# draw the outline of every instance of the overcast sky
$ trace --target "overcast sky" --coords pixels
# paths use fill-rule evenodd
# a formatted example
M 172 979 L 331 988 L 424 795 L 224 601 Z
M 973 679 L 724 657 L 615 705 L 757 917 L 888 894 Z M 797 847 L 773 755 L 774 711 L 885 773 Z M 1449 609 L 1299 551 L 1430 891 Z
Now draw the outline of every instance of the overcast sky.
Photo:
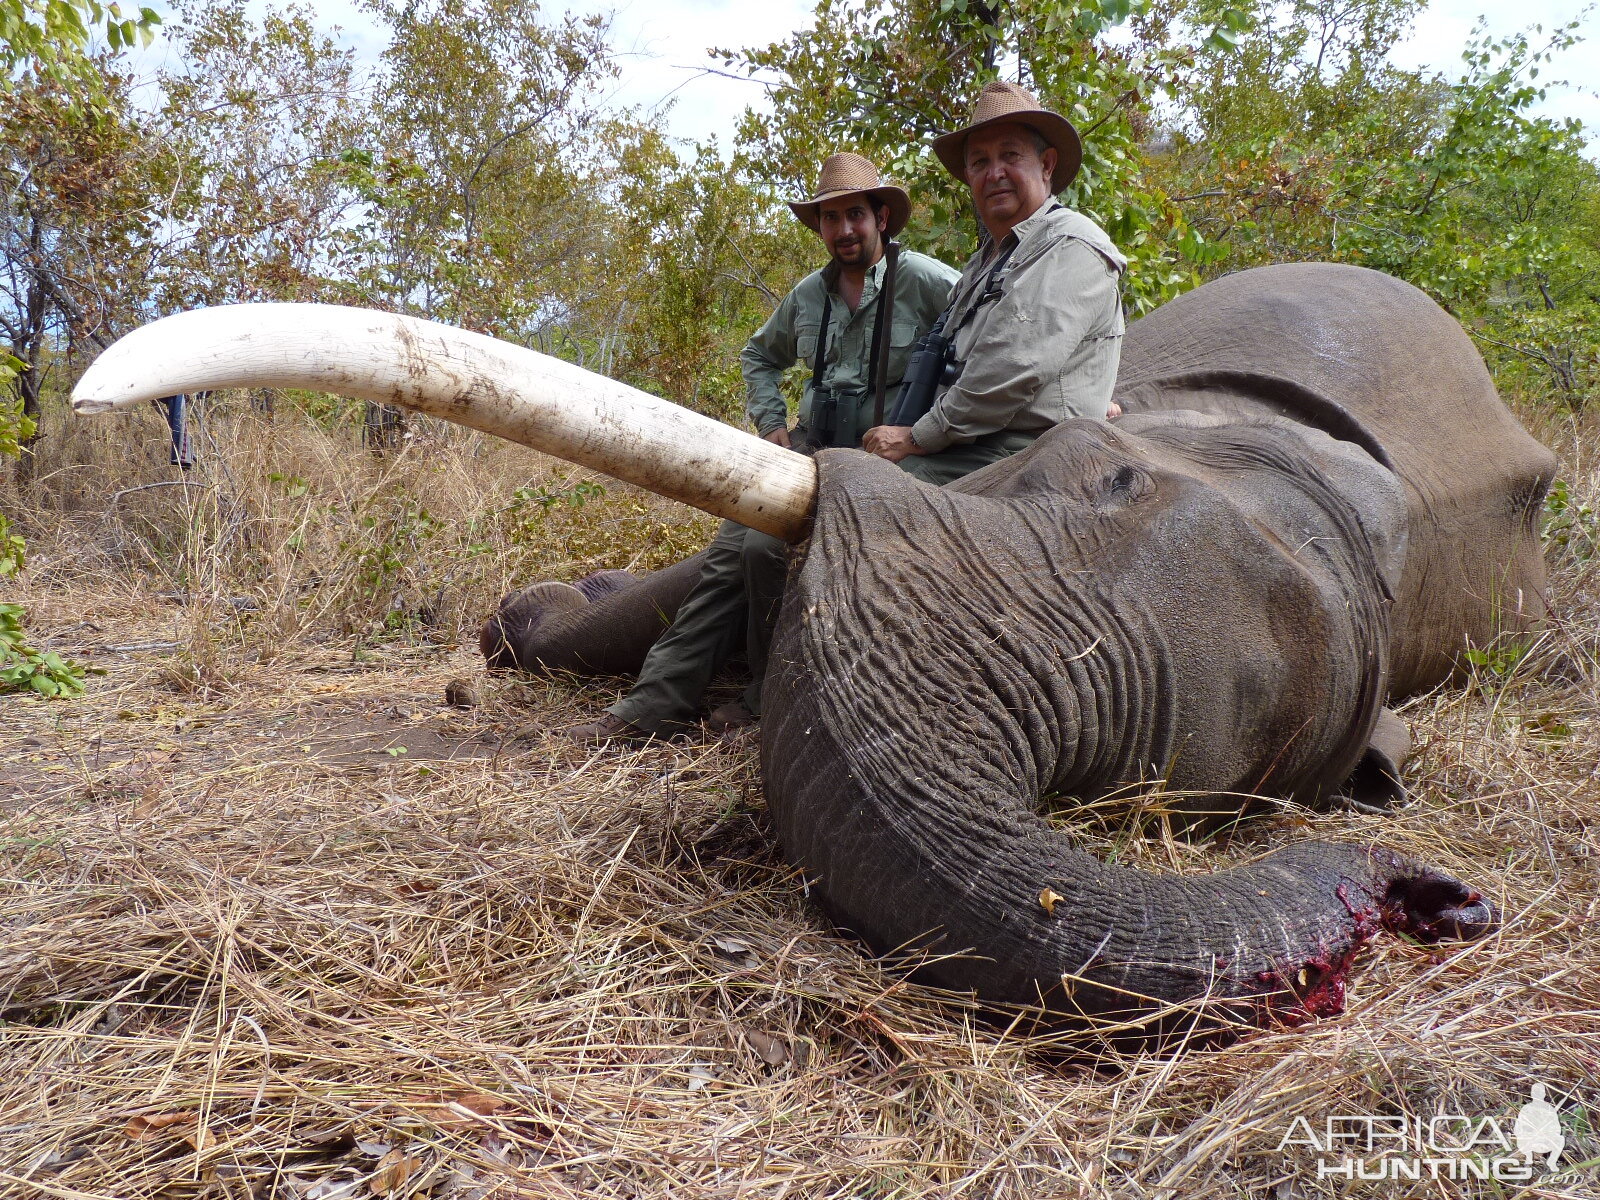
M 670 97 L 674 102 L 670 127 L 681 136 L 697 139 L 715 135 L 726 145 L 742 107 L 762 98 L 760 85 L 703 73 L 712 63 L 703 51 L 709 46 L 736 47 L 767 44 L 808 23 L 814 5 L 791 0 L 632 0 L 617 8 L 613 28 L 618 46 L 630 53 L 618 99 L 652 108 Z M 1585 0 L 1433 0 L 1417 21 L 1414 35 L 1395 52 L 1399 66 L 1430 67 L 1455 75 L 1472 29 L 1480 14 L 1488 17 L 1491 32 L 1509 33 L 1540 23 L 1546 29 L 1579 18 Z M 1591 142 L 1600 137 L 1600 21 L 1592 11 L 1583 20 L 1590 39 L 1564 54 L 1541 78 L 1566 79 L 1585 84 L 1553 90 L 1542 111 L 1552 116 L 1584 120 Z M 560 6 L 572 12 L 604 11 L 605 6 L 580 2 Z
M 548 12 L 614 12 L 613 41 L 623 56 L 623 75 L 614 93 L 617 102 L 652 110 L 671 103 L 670 130 L 687 141 L 715 138 L 726 148 L 743 107 L 763 100 L 759 84 L 706 73 L 717 66 L 705 52 L 709 47 L 730 48 L 765 45 L 807 24 L 814 5 L 796 0 L 627 0 L 613 5 L 591 0 L 547 0 Z M 1505 35 L 1540 23 L 1546 29 L 1581 17 L 1586 0 L 1433 0 L 1417 21 L 1414 34 L 1396 53 L 1400 66 L 1431 67 L 1455 75 L 1471 29 L 1480 14 L 1488 17 L 1490 31 Z M 1588 40 L 1563 55 L 1541 78 L 1573 81 L 1568 87 L 1554 88 L 1540 111 L 1553 117 L 1574 117 L 1584 121 L 1592 155 L 1600 151 L 1600 21 L 1592 9 L 1582 18 Z M 344 30 L 342 40 L 367 61 L 375 59 L 383 44 L 381 29 L 350 0 L 321 0 L 315 6 L 322 24 Z M 266 0 L 254 0 L 253 9 L 265 7 Z M 165 2 L 152 5 L 165 13 Z

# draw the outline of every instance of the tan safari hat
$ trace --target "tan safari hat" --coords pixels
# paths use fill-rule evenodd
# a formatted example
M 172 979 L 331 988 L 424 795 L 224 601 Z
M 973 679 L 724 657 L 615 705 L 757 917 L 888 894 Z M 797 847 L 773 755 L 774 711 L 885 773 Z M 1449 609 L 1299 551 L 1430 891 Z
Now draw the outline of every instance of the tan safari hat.
M 789 207 L 802 222 L 814 231 L 820 232 L 820 205 L 824 202 L 847 194 L 864 193 L 878 198 L 889 208 L 885 235 L 891 238 L 903 229 L 909 220 L 911 205 L 908 193 L 898 186 L 882 181 L 876 168 L 869 160 L 857 154 L 845 152 L 830 156 L 822 165 L 816 193 L 810 200 L 789 202 Z
M 959 180 L 966 180 L 964 157 L 967 137 L 974 130 L 998 123 L 1013 122 L 1023 124 L 1037 131 L 1058 153 L 1058 162 L 1052 177 L 1051 192 L 1058 193 L 1068 186 L 1078 173 L 1082 158 L 1081 140 L 1075 128 L 1066 118 L 1040 106 L 1034 96 L 1020 85 L 996 79 L 985 85 L 976 102 L 968 126 L 938 136 L 932 143 L 935 154 L 946 169 Z

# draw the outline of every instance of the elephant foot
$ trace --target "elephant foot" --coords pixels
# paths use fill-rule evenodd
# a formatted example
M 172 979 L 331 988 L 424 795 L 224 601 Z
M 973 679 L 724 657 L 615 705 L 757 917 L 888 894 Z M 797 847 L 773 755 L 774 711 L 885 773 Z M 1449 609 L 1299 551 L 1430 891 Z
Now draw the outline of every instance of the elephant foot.
M 592 602 L 581 586 L 548 581 L 526 586 L 503 597 L 495 613 L 485 621 L 480 630 L 479 645 L 487 667 L 490 671 L 533 670 L 537 664 L 523 662 L 517 648 L 532 645 L 537 627 L 552 616 L 585 608 Z M 623 572 L 602 572 L 601 574 L 627 574 Z M 591 582 L 597 576 L 589 576 L 584 582 Z
M 637 675 L 654 643 L 666 629 L 701 574 L 705 559 L 703 552 L 668 567 L 637 577 L 623 570 L 601 570 L 572 583 L 542 582 L 508 593 L 480 630 L 479 647 L 490 670 L 514 670 L 536 675 L 569 674 L 585 677 L 625 677 Z
M 1407 793 L 1402 778 L 1402 769 L 1412 752 L 1410 732 L 1402 719 L 1389 709 L 1383 709 L 1378 717 L 1361 760 L 1342 789 L 1344 802 L 1352 810 L 1372 815 L 1387 815 L 1406 803 Z

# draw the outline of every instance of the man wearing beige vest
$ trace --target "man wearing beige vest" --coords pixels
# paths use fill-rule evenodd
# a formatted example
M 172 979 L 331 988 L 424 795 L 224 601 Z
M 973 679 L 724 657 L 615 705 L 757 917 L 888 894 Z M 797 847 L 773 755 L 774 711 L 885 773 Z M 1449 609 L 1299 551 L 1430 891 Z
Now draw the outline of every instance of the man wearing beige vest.
M 928 483 L 944 484 L 1026 448 L 1046 429 L 1070 417 L 1106 419 L 1119 413 L 1111 399 L 1124 328 L 1119 286 L 1127 262 L 1096 222 L 1061 205 L 1054 196 L 1076 177 L 1082 158 L 1078 133 L 1065 118 L 1041 106 L 1019 85 L 996 80 L 982 90 L 968 125 L 935 139 L 934 151 L 945 168 L 968 185 L 985 237 L 958 280 L 940 327 L 947 342 L 934 387 L 902 397 L 889 422 L 866 429 L 860 445 Z M 634 690 L 596 723 L 571 731 L 577 739 L 639 738 L 681 727 L 709 676 L 713 657 L 696 649 L 713 645 L 716 626 L 702 602 L 717 594 L 732 596 L 728 584 L 713 592 L 705 576 L 651 653 Z M 758 674 L 744 701 L 713 714 L 712 729 L 745 723 L 759 715 L 760 672 L 778 593 L 782 548 L 766 537 L 759 565 L 751 563 L 752 533 L 743 532 L 747 595 L 753 580 L 768 580 L 759 598 L 740 611 L 749 621 L 752 668 Z M 758 414 L 749 347 L 744 362 L 758 431 L 778 441 L 787 437 L 773 404 L 770 418 Z M 721 658 L 737 632 L 724 622 Z
M 1025 448 L 1046 429 L 1072 416 L 1102 419 L 1118 414 L 1111 401 L 1124 327 L 1119 284 L 1127 262 L 1098 224 L 1054 199 L 1076 176 L 1082 159 L 1078 133 L 1063 116 L 1041 107 L 1030 93 L 1016 84 L 996 80 L 984 87 L 968 124 L 933 141 L 935 153 L 949 172 L 966 183 L 987 238 L 958 281 L 942 333 L 951 342 L 941 382 L 917 412 L 901 408 L 893 422 L 867 431 L 862 446 L 929 482 L 944 483 Z

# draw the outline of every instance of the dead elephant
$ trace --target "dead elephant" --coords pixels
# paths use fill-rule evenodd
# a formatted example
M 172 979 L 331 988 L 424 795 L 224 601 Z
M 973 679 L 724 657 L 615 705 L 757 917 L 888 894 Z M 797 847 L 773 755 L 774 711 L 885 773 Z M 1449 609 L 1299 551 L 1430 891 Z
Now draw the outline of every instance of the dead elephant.
M 1535 521 L 1555 463 L 1506 411 L 1464 331 L 1416 289 L 1362 269 L 1307 263 L 1242 272 L 1185 295 L 1130 327 L 1117 397 L 1128 415 L 1115 424 L 1070 421 L 1020 455 L 937 490 L 857 451 L 828 452 L 812 462 L 520 349 L 399 317 L 280 305 L 243 320 L 197 312 L 142 331 L 105 354 L 79 385 L 80 409 L 200 387 L 298 385 L 407 404 L 598 467 L 797 543 L 769 670 L 761 745 L 765 792 L 784 846 L 831 917 L 881 951 L 922 957 L 921 978 L 998 1004 L 1041 1006 L 1049 1020 L 1090 1021 L 1148 1036 L 1206 1021 L 1337 1013 L 1352 955 L 1382 927 L 1429 939 L 1482 936 L 1495 922 L 1492 905 L 1473 887 L 1377 847 L 1301 842 L 1236 870 L 1172 879 L 1100 863 L 1043 818 L 1043 796 L 1095 797 L 1148 779 L 1201 795 L 1265 793 L 1318 805 L 1348 791 L 1378 804 L 1395 799 L 1397 750 L 1385 700 L 1447 677 L 1460 650 L 1539 617 L 1544 581 Z M 507 614 L 497 652 L 520 662 L 623 672 L 636 666 L 688 569 L 681 566 L 610 593 L 557 588 Z

